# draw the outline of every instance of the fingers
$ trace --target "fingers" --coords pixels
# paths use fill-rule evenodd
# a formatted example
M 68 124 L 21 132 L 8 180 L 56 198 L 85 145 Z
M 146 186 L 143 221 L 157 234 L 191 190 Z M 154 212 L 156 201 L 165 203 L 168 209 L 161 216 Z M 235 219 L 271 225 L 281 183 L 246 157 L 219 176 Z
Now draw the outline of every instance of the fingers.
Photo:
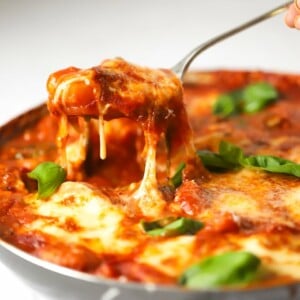
M 295 28 L 300 29 L 300 0 L 295 0 L 294 6 L 297 13 L 297 14 L 294 20 L 294 24 Z
M 295 28 L 300 29 L 300 15 L 297 15 L 294 21 L 294 24 Z
M 293 28 L 294 26 L 294 20 L 297 14 L 297 13 L 296 9 L 295 4 L 291 4 L 285 16 L 285 22 L 289 27 Z
M 288 11 L 285 16 L 285 21 L 286 25 L 292 28 L 295 28 L 300 30 L 300 0 L 296 0 L 295 3 L 291 4 L 288 9 Z

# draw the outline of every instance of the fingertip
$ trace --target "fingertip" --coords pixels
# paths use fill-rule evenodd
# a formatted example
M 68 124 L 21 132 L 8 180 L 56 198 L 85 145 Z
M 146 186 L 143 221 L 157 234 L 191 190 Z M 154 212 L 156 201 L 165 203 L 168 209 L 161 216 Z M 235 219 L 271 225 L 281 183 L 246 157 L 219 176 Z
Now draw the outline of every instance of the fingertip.
M 294 13 L 290 11 L 288 11 L 285 16 L 285 21 L 286 25 L 292 28 L 295 26 L 294 15 Z
M 299 15 L 295 17 L 294 22 L 294 27 L 300 30 L 300 15 Z
M 295 8 L 299 14 L 300 12 L 300 0 L 296 0 L 294 3 Z

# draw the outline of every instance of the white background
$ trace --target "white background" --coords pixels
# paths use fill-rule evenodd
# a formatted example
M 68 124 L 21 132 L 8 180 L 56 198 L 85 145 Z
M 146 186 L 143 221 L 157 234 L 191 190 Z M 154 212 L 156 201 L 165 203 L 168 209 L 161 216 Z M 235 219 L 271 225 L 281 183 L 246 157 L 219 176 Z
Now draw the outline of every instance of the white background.
M 12 117 L 42 102 L 47 98 L 46 83 L 48 75 L 55 70 L 73 65 L 84 68 L 98 64 L 104 59 L 119 56 L 134 63 L 151 67 L 171 67 L 192 48 L 212 37 L 285 2 L 276 0 L 150 0 L 100 0 L 96 1 L 58 0 L 0 0 L 0 124 L 4 123 Z M 286 27 L 283 21 L 284 13 L 274 18 L 252 28 L 210 49 L 204 53 L 192 64 L 192 68 L 203 69 L 228 68 L 241 69 L 245 68 L 300 73 L 300 32 Z M 9 294 L 8 299 L 34 300 L 33 294 L 0 263 L 1 295 Z

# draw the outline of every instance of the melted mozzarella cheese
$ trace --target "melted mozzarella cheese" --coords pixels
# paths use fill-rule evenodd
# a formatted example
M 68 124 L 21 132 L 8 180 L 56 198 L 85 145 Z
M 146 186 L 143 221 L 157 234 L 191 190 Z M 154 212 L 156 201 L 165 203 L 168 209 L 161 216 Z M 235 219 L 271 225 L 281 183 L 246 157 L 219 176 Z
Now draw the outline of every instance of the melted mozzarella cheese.
M 255 224 L 267 224 L 277 226 L 286 226 L 292 228 L 297 227 L 298 219 L 294 216 L 298 210 L 300 219 L 300 211 L 297 209 L 300 197 L 299 189 L 291 187 L 287 188 L 283 185 L 281 180 L 270 180 L 269 175 L 263 172 L 258 172 L 247 169 L 242 169 L 241 171 L 216 176 L 211 182 L 205 183 L 203 187 L 206 191 L 209 205 L 204 211 L 213 215 L 216 213 L 230 213 L 237 217 L 251 222 Z
M 271 237 L 267 235 L 255 235 L 244 239 L 240 239 L 239 243 L 242 245 L 243 249 L 249 251 L 254 254 L 261 258 L 264 268 L 269 271 L 273 272 L 277 274 L 290 276 L 296 279 L 300 279 L 300 258 L 298 249 L 300 245 L 300 238 L 293 236 L 286 239 L 285 243 L 280 238 L 280 244 L 272 245 L 272 241 L 276 239 L 276 234 Z
M 26 231 L 38 231 L 54 237 L 67 243 L 84 246 L 98 254 L 127 255 L 134 253 L 135 261 L 151 267 L 170 277 L 177 278 L 189 266 L 203 258 L 195 248 L 196 236 L 181 236 L 162 239 L 149 236 L 143 231 L 138 221 L 128 226 L 124 226 L 127 217 L 122 208 L 112 204 L 106 195 L 86 184 L 78 182 L 65 182 L 60 187 L 57 192 L 47 200 L 36 198 L 36 195 L 29 195 L 26 200 L 39 217 L 34 221 L 26 225 Z M 283 234 L 254 233 L 248 236 L 241 234 L 231 234 L 228 239 L 229 243 L 216 243 L 215 248 L 204 256 L 227 251 L 248 250 L 262 259 L 262 267 L 271 273 L 300 279 L 300 262 L 298 250 L 300 245 L 300 238 L 291 233 Z M 267 208 L 267 203 L 263 202 L 265 206 L 262 210 L 262 198 L 256 198 L 251 192 L 234 190 L 232 185 L 230 191 L 221 190 L 215 197 L 211 207 L 203 213 L 213 218 L 216 211 L 225 212 L 230 212 L 238 217 L 262 221 L 270 217 L 271 208 Z M 286 207 L 292 218 L 296 221 L 300 214 L 298 207 L 300 196 L 299 188 L 294 188 L 282 194 L 282 206 Z M 240 178 L 239 185 L 258 176 L 248 171 L 234 174 Z M 283 225 L 288 223 L 284 216 L 276 215 L 274 209 L 274 222 Z M 67 225 L 70 220 L 76 225 L 74 230 L 70 230 Z M 136 247 L 145 243 L 140 252 L 136 253 Z M 208 246 L 204 243 L 203 248 Z M 201 248 L 201 244 L 196 245 Z M 130 232 L 129 236 L 126 232 Z
M 188 160 L 194 159 L 196 155 L 192 139 L 191 129 L 188 122 L 182 95 L 182 84 L 175 74 L 169 70 L 155 70 L 130 64 L 122 59 L 105 60 L 100 66 L 84 70 L 79 70 L 68 72 L 72 69 L 59 71 L 50 76 L 48 88 L 49 93 L 48 106 L 51 112 L 59 116 L 64 124 L 69 116 L 87 117 L 97 117 L 99 122 L 100 158 L 106 159 L 106 146 L 104 124 L 104 119 L 113 119 L 121 116 L 136 121 L 144 131 L 145 141 L 144 153 L 146 158 L 144 175 L 140 185 L 130 198 L 134 199 L 138 213 L 148 217 L 154 217 L 162 214 L 166 204 L 163 196 L 158 187 L 156 175 L 156 152 L 159 139 L 166 138 L 164 134 L 168 135 L 169 130 L 177 131 L 178 141 L 185 147 Z M 76 137 L 77 143 L 74 143 L 67 130 L 64 130 L 64 135 L 57 136 L 65 142 L 57 144 L 59 148 L 65 157 L 63 167 L 67 166 L 67 176 L 69 180 L 82 180 L 83 176 L 77 176 L 85 171 L 80 170 L 87 152 L 87 136 L 83 130 L 84 138 Z M 169 146 L 167 151 L 171 152 L 172 144 L 176 145 L 174 136 L 169 134 Z M 79 156 L 75 154 L 77 148 L 84 155 Z M 164 168 L 168 169 L 168 162 Z M 107 110 L 112 109 L 112 114 Z M 77 135 L 81 133 L 79 129 Z
M 132 251 L 140 239 L 141 231 L 140 227 L 137 225 L 129 229 L 122 226 L 125 216 L 121 209 L 111 204 L 108 198 L 100 192 L 92 189 L 87 185 L 83 183 L 73 182 L 65 182 L 53 196 L 46 200 L 36 199 L 36 195 L 30 196 L 27 200 L 31 205 L 35 207 L 35 211 L 40 217 L 35 221 L 28 225 L 28 230 L 37 230 L 56 237 L 63 241 L 83 245 L 98 253 L 108 253 L 112 254 L 117 253 L 122 254 L 126 254 Z M 136 237 L 133 238 L 123 237 L 124 231 L 129 230 L 136 233 Z M 76 230 L 68 230 L 67 222 L 71 220 L 75 224 Z
M 293 220 L 299 224 L 300 224 L 300 188 L 298 187 L 294 188 L 292 188 L 286 193 L 282 199 L 286 207 L 289 214 L 292 218 Z
M 100 115 L 98 121 L 98 127 L 99 135 L 100 147 L 99 151 L 100 155 L 100 159 L 106 159 L 107 152 L 106 149 L 106 147 L 105 132 L 104 127 L 105 123 L 104 122 L 103 115 Z
M 154 242 L 150 243 L 138 257 L 137 260 L 142 263 L 149 265 L 157 269 L 163 273 L 172 277 L 176 277 L 180 275 L 184 270 L 187 266 L 191 264 L 193 257 L 194 248 L 195 240 L 195 236 L 178 236 L 180 237 L 171 238 L 167 240 Z
M 143 215 L 148 216 L 155 217 L 160 216 L 166 204 L 161 193 L 158 188 L 157 180 L 156 175 L 156 145 L 157 144 L 153 145 L 152 136 L 149 132 L 145 132 L 146 147 L 146 161 L 143 179 L 142 180 L 137 190 L 133 195 L 133 197 L 137 202 L 138 206 L 141 211 Z

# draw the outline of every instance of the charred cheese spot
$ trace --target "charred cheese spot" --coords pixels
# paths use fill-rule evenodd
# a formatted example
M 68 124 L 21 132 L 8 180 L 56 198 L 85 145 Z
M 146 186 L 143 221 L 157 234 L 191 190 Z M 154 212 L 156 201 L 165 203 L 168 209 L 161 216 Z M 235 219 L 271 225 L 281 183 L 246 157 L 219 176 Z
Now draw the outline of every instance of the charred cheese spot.
M 201 201 L 196 205 L 202 209 L 194 216 L 201 218 L 207 219 L 207 215 L 213 218 L 220 213 L 231 213 L 241 228 L 245 226 L 256 230 L 260 225 L 264 228 L 274 228 L 287 227 L 296 229 L 300 225 L 294 215 L 297 210 L 297 201 L 295 196 L 291 197 L 292 190 L 296 194 L 294 185 L 297 185 L 297 180 L 290 179 L 283 177 L 245 169 L 240 171 L 232 172 L 225 174 L 215 174 L 213 179 L 202 184 L 201 189 Z M 283 180 L 287 180 L 288 186 L 283 185 Z
M 284 196 L 282 200 L 285 205 L 290 216 L 294 221 L 295 222 L 300 225 L 300 187 L 296 187 L 298 188 L 293 188 L 288 191 Z

